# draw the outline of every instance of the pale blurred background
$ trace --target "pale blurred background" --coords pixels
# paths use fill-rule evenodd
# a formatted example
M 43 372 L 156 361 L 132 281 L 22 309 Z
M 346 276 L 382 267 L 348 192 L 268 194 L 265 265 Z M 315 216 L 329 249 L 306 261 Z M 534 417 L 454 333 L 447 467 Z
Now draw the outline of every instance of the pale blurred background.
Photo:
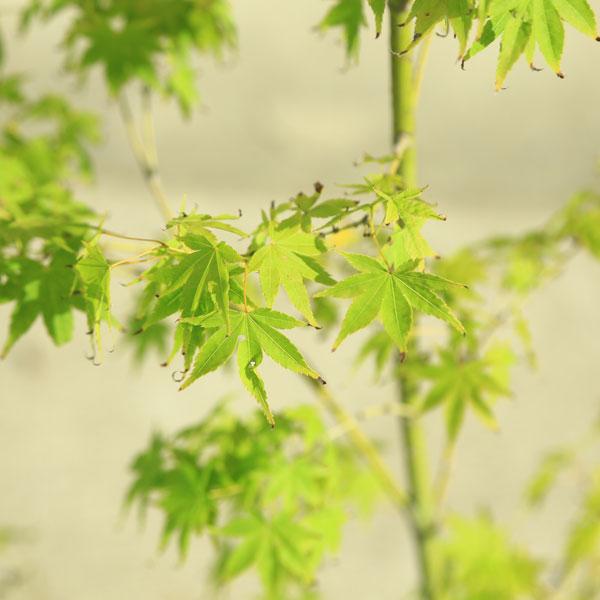
M 101 368 L 94 368 L 84 359 L 87 343 L 82 323 L 74 343 L 57 351 L 39 326 L 18 345 L 0 369 L 0 523 L 23 528 L 28 536 L 5 560 L 24 569 L 25 584 L 8 597 L 20 600 L 209 600 L 214 597 L 205 584 L 211 550 L 203 543 L 196 543 L 186 565 L 180 565 L 174 552 L 157 554 L 160 519 L 152 518 L 143 532 L 134 518 L 121 518 L 121 503 L 128 481 L 127 465 L 155 428 L 169 432 L 200 418 L 221 394 L 238 392 L 240 412 L 253 407 L 236 378 L 213 374 L 179 395 L 169 373 L 152 361 L 139 372 L 132 370 L 130 351 L 120 342 Z M 245 223 L 253 223 L 267 202 L 284 199 L 320 179 L 332 192 L 335 184 L 357 179 L 353 163 L 365 150 L 378 155 L 388 152 L 388 56 L 384 42 L 365 34 L 359 67 L 344 68 L 343 51 L 335 35 L 319 36 L 313 29 L 329 5 L 322 0 L 244 0 L 235 3 L 241 51 L 218 66 L 203 61 L 199 74 L 204 107 L 186 124 L 173 106 L 157 106 L 157 128 L 164 181 L 170 197 L 178 204 L 184 193 L 205 212 L 233 212 L 243 207 Z M 594 184 L 600 147 L 600 45 L 573 33 L 568 39 L 563 82 L 549 72 L 533 73 L 519 64 L 503 93 L 493 93 L 494 51 L 477 58 L 463 73 L 454 62 L 456 44 L 450 40 L 435 39 L 426 77 L 419 117 L 420 177 L 449 220 L 429 229 L 430 240 L 443 255 L 462 243 L 493 233 L 517 232 L 537 225 L 579 188 Z M 598 412 L 600 396 L 600 265 L 579 257 L 559 280 L 542 290 L 528 306 L 540 366 L 537 371 L 516 370 L 515 399 L 497 406 L 503 431 L 494 435 L 471 420 L 461 444 L 450 499 L 451 507 L 468 512 L 487 506 L 539 555 L 553 555 L 572 509 L 573 491 L 566 485 L 538 518 L 531 518 L 521 509 L 521 490 L 543 450 L 578 439 Z M 15 35 L 17 0 L 0 1 L 1 25 L 7 39 L 10 68 L 27 72 L 33 89 L 67 92 L 76 103 L 103 114 L 105 143 L 96 151 L 97 183 L 79 194 L 99 211 L 109 211 L 111 228 L 142 236 L 156 233 L 161 223 L 134 165 L 116 112 L 97 76 L 82 90 L 60 71 L 61 54 L 57 48 L 64 22 L 38 28 L 24 40 Z M 373 520 L 349 525 L 340 558 L 327 564 L 322 577 L 323 598 L 393 600 L 410 587 L 414 572 L 408 531 L 385 501 Z M 351 409 L 394 398 L 393 384 L 375 389 L 367 369 L 352 374 L 353 344 L 333 355 L 320 349 L 313 332 L 294 338 L 312 356 L 323 353 L 321 368 L 332 390 Z M 274 408 L 313 400 L 298 378 L 268 365 L 265 372 Z M 393 469 L 401 469 L 395 421 L 384 418 L 366 423 L 368 431 L 383 441 Z M 250 577 L 226 597 L 251 599 L 256 589 Z M 6 331 L 7 307 L 0 312 L 1 330 Z M 439 428 L 433 425 L 433 446 L 439 445 Z

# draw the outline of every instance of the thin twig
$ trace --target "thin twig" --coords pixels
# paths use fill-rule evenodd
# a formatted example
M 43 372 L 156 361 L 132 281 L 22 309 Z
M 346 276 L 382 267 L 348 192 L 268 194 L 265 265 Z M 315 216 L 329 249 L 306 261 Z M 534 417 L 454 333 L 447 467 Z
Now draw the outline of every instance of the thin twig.
M 354 414 L 355 421 L 362 421 L 383 416 L 398 416 L 402 418 L 415 418 L 418 414 L 409 408 L 395 403 L 381 403 L 361 410 Z M 348 426 L 340 423 L 329 430 L 329 435 L 330 439 L 336 439 L 345 436 L 349 431 Z
M 367 225 L 368 221 L 367 214 L 359 220 L 351 222 L 341 226 L 334 225 L 329 228 L 325 230 L 319 230 L 319 237 L 327 237 L 338 233 L 344 231 L 361 227 Z
M 103 235 L 120 239 L 143 242 L 152 243 L 159 245 L 164 248 L 174 250 L 169 245 L 159 239 L 141 237 L 125 235 L 111 230 L 108 230 L 100 226 L 86 223 L 69 223 L 67 227 L 79 227 L 92 229 Z
M 149 255 L 154 252 L 154 249 L 144 251 L 136 256 L 121 260 L 110 265 L 110 269 L 114 269 L 123 265 L 138 264 L 143 262 L 147 262 L 148 260 L 152 260 L 152 258 L 160 258 L 155 256 L 149 259 L 141 260 L 145 257 Z
M 449 441 L 445 446 L 436 477 L 434 489 L 435 489 L 436 507 L 441 516 L 447 496 L 456 453 L 456 441 Z

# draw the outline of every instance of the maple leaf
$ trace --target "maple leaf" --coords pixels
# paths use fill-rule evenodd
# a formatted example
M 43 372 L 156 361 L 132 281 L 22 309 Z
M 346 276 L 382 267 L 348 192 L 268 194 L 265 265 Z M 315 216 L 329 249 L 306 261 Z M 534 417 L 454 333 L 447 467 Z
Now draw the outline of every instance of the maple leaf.
M 589 37 L 598 38 L 598 32 L 596 18 L 592 9 L 586 0 L 496 0 L 490 3 L 487 19 L 482 23 L 481 32 L 464 56 L 464 61 L 468 60 L 483 50 L 497 39 L 501 38 L 501 46 L 496 73 L 496 90 L 501 88 L 507 75 L 520 56 L 524 55 L 531 66 L 536 47 L 539 48 L 547 63 L 559 77 L 563 77 L 561 66 L 565 34 L 563 20 Z
M 430 257 L 436 255 L 422 234 L 421 229 L 428 220 L 446 220 L 445 216 L 438 213 L 433 206 L 424 201 L 420 197 L 424 189 L 411 189 L 398 192 L 387 193 L 378 187 L 372 189 L 385 204 L 385 214 L 384 223 L 388 225 L 393 223 L 394 227 L 389 244 L 385 247 L 384 252 L 385 257 L 398 266 L 411 260 Z
M 339 27 L 343 30 L 346 46 L 346 53 L 349 58 L 355 58 L 358 53 L 360 28 L 364 25 L 365 21 L 363 11 L 363 0 L 336 0 L 335 4 L 328 12 L 319 25 L 323 29 L 328 29 L 334 27 Z
M 323 189 L 323 185 L 317 182 L 315 185 L 315 193 L 309 196 L 303 193 L 300 193 L 285 205 L 287 209 L 293 211 L 293 214 L 280 223 L 280 227 L 285 228 L 292 227 L 298 224 L 305 232 L 310 233 L 313 229 L 312 219 L 328 219 L 327 223 L 321 226 L 319 229 L 330 227 L 349 214 L 350 210 L 357 207 L 358 201 L 346 198 L 336 198 L 320 201 Z
M 304 280 L 319 281 L 325 283 L 334 282 L 315 259 L 325 251 L 323 244 L 317 236 L 305 232 L 298 226 L 277 229 L 271 226 L 270 231 L 270 241 L 253 255 L 248 266 L 250 272 L 258 271 L 264 297 L 268 307 L 272 306 L 281 286 L 284 288 L 291 302 L 309 322 L 313 326 L 318 326 L 310 304 L 309 296 L 305 286 Z
M 227 581 L 256 564 L 266 586 L 273 586 L 273 572 L 281 570 L 307 583 L 312 580 L 315 567 L 312 560 L 306 560 L 319 546 L 319 536 L 292 514 L 287 512 L 282 512 L 268 519 L 259 513 L 242 516 L 232 520 L 219 531 L 220 535 L 227 537 L 241 538 L 242 540 L 227 557 L 220 571 L 220 577 Z
M 102 352 L 100 326 L 103 321 L 111 324 L 116 322 L 111 313 L 110 272 L 110 265 L 104 256 L 98 244 L 97 238 L 90 242 L 85 243 L 83 252 L 77 262 L 75 268 L 82 286 L 82 296 L 84 301 L 88 324 L 95 345 L 94 358 Z
M 431 381 L 431 386 L 422 403 L 422 411 L 429 411 L 440 405 L 445 406 L 447 431 L 450 439 L 455 439 L 461 428 L 467 408 L 473 409 L 476 415 L 489 427 L 493 429 L 498 428 L 492 409 L 493 402 L 499 397 L 511 395 L 507 385 L 507 368 L 514 360 L 514 356 L 508 347 L 498 346 L 491 349 L 482 358 L 464 359 L 453 349 L 440 351 L 438 363 L 432 364 L 415 364 L 407 365 L 410 375 L 424 381 Z
M 206 237 L 214 243 L 217 243 L 217 237 L 209 230 L 216 229 L 232 233 L 242 238 L 247 237 L 245 232 L 227 223 L 229 221 L 239 219 L 239 216 L 225 215 L 219 215 L 215 216 L 203 214 L 185 214 L 170 220 L 167 224 L 167 229 L 178 227 L 180 237 L 185 238 L 185 233 L 189 233 Z
M 179 311 L 184 318 L 194 316 L 199 312 L 206 315 L 206 309 L 210 304 L 210 289 L 214 290 L 214 297 L 228 327 L 229 323 L 230 280 L 229 265 L 232 261 L 241 260 L 235 251 L 224 243 L 216 243 L 204 235 L 194 235 L 188 234 L 183 239 L 192 252 L 174 261 L 168 261 L 147 273 L 145 277 L 150 281 L 160 284 L 162 290 L 157 301 L 146 317 L 144 327 L 148 327 Z
M 406 351 L 407 339 L 413 324 L 413 310 L 417 310 L 444 320 L 460 332 L 464 333 L 463 327 L 446 303 L 436 292 L 452 286 L 460 285 L 435 275 L 416 272 L 417 261 L 408 262 L 396 269 L 388 269 L 379 261 L 369 256 L 358 254 L 345 254 L 346 258 L 359 273 L 351 276 L 328 289 L 322 291 L 316 296 L 333 296 L 343 298 L 355 298 L 345 316 L 333 347 L 334 351 L 347 336 L 368 326 L 377 316 L 387 332 L 402 353 Z
M 308 366 L 298 349 L 287 337 L 280 333 L 277 329 L 289 329 L 306 325 L 286 314 L 263 308 L 247 312 L 231 310 L 231 327 L 230 332 L 222 322 L 199 349 L 193 368 L 179 389 L 184 390 L 201 377 L 215 370 L 228 361 L 237 349 L 238 353 L 238 368 L 241 381 L 258 402 L 272 427 L 275 423 L 267 401 L 267 396 L 263 382 L 256 370 L 261 363 L 265 353 L 281 366 L 299 374 L 315 379 L 321 379 L 317 372 Z

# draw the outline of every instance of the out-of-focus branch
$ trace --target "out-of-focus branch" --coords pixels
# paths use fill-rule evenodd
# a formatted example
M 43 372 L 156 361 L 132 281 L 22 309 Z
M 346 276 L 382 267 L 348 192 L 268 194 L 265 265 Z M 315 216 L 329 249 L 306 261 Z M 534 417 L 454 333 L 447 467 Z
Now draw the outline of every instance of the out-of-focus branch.
M 314 390 L 318 399 L 323 406 L 336 420 L 347 433 L 348 437 L 357 453 L 369 464 L 373 474 L 378 480 L 384 490 L 397 508 L 404 511 L 408 506 L 408 497 L 399 484 L 377 449 L 361 428 L 355 417 L 344 409 L 344 408 L 328 390 L 325 386 L 314 380 L 309 380 L 311 386 Z
M 122 93 L 118 98 L 118 104 L 121 117 L 125 127 L 130 146 L 143 177 L 164 219 L 169 221 L 173 216 L 168 199 L 164 191 L 159 171 L 149 95 L 149 89 L 143 95 L 143 108 L 144 134 L 141 138 L 137 130 L 134 116 L 126 96 Z

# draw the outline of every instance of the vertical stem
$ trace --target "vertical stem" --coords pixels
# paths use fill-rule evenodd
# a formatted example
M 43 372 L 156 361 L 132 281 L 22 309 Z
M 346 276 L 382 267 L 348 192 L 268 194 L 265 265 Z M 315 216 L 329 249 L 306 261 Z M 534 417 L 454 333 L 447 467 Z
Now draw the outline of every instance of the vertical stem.
M 439 596 L 436 589 L 434 545 L 435 523 L 435 509 L 432 485 L 428 462 L 428 452 L 424 432 L 419 420 L 415 419 L 400 419 L 400 429 L 411 512 L 409 516 L 415 542 L 419 572 L 419 582 L 420 594 L 423 600 L 436 600 Z M 416 102 L 416 85 L 412 53 L 402 54 L 412 41 L 411 28 L 406 24 L 408 0 L 390 0 L 390 47 L 392 55 L 391 62 L 391 89 L 393 124 L 393 141 L 397 159 L 395 170 L 402 178 L 404 187 L 417 187 L 417 169 L 416 152 L 414 143 Z M 400 360 L 397 371 L 398 375 L 399 400 L 403 407 L 410 410 L 415 402 L 418 390 L 403 374 Z
M 404 24 L 407 18 L 407 0 L 390 0 L 390 46 L 392 54 L 391 65 L 391 91 L 393 126 L 392 133 L 392 139 L 395 151 L 401 161 L 399 171 L 404 179 L 405 187 L 416 187 L 417 181 L 417 175 L 416 152 L 414 146 L 415 120 L 416 122 L 413 64 L 411 53 L 401 54 L 404 49 L 408 47 L 412 40 L 410 27 Z
M 409 517 L 416 547 L 419 576 L 419 587 L 423 600 L 435 600 L 439 597 L 436 588 L 436 570 L 434 548 L 436 523 L 435 522 L 435 506 L 428 461 L 428 451 L 424 431 L 417 418 L 413 419 L 400 419 L 399 423 L 410 501 L 411 512 Z M 404 408 L 410 409 L 416 398 L 416 391 L 413 385 L 402 375 L 402 366 L 398 365 L 398 378 L 399 400 Z

